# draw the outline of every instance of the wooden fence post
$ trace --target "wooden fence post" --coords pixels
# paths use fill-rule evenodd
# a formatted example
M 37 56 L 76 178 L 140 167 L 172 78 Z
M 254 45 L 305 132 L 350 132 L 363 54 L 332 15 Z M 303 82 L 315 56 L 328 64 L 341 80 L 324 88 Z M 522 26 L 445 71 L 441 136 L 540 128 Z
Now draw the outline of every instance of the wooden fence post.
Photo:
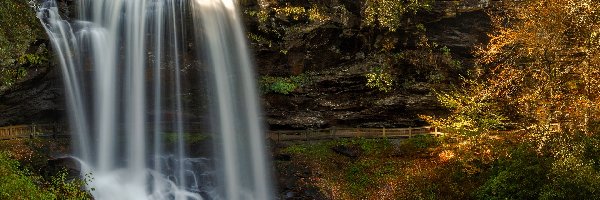
M 384 126 L 382 130 L 383 134 L 383 137 L 386 137 L 386 129 Z
M 31 137 L 35 137 L 36 135 L 36 126 L 34 123 L 31 128 L 31 134 L 30 132 Z
M 335 127 L 331 127 L 330 132 L 331 138 L 333 139 L 337 138 L 334 136 L 336 135 L 335 131 L 336 133 Z
M 305 141 L 308 141 L 308 131 L 310 130 L 306 130 L 304 131 Z
M 412 127 L 409 127 L 408 131 L 409 129 L 409 138 L 413 137 L 412 136 Z

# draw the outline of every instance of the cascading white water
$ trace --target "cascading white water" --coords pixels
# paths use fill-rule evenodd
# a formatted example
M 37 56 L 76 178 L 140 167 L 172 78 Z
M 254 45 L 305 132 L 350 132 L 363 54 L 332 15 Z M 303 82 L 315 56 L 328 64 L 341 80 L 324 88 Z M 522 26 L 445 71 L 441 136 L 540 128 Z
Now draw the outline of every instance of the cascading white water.
M 49 36 L 61 65 L 66 91 L 75 155 L 81 162 L 84 173 L 90 173 L 94 179 L 89 185 L 95 189 L 91 192 L 96 199 L 125 200 L 148 199 L 202 199 L 254 200 L 273 199 L 269 173 L 270 167 L 267 162 L 260 113 L 253 68 L 234 0 L 78 0 L 79 15 L 77 20 L 63 20 L 59 14 L 56 2 L 52 0 L 45 0 L 39 10 L 38 15 Z M 195 70 L 207 72 L 208 109 L 214 149 L 216 156 L 210 159 L 189 156 L 186 151 L 187 141 L 191 134 L 196 134 L 189 124 L 197 123 L 193 107 L 200 100 L 189 97 L 195 91 L 188 86 L 197 83 L 185 83 Z M 168 145 L 166 138 L 172 137 L 177 138 Z

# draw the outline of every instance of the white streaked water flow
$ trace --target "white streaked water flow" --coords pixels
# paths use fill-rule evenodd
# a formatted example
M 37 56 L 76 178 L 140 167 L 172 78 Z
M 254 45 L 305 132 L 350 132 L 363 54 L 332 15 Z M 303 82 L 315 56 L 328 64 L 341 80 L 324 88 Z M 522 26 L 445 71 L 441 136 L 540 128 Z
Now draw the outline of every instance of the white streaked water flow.
M 260 112 L 253 72 L 248 50 L 245 43 L 245 38 L 233 2 L 229 0 L 196 0 L 192 7 L 196 31 L 204 33 L 202 38 L 197 38 L 197 42 L 211 50 L 202 52 L 210 69 L 212 83 L 216 90 L 214 101 L 214 109 L 217 117 L 215 131 L 220 133 L 216 152 L 221 155 L 222 160 L 218 164 L 222 170 L 217 177 L 221 178 L 221 183 L 226 186 L 222 188 L 227 199 L 231 200 L 258 199 L 271 199 L 271 195 L 267 161 L 263 147 L 263 139 L 256 136 L 263 132 L 259 118 Z
M 94 179 L 89 185 L 95 189 L 91 192 L 96 199 L 122 200 L 165 199 L 201 199 L 254 200 L 273 199 L 269 164 L 266 158 L 263 130 L 253 67 L 235 4 L 233 0 L 78 0 L 78 19 L 62 20 L 54 0 L 44 0 L 38 14 L 51 40 L 62 70 L 66 90 L 75 156 L 81 161 L 83 173 L 90 173 Z M 201 150 L 215 152 L 213 157 L 201 152 Z M 208 148 L 198 146 L 206 143 L 211 142 Z

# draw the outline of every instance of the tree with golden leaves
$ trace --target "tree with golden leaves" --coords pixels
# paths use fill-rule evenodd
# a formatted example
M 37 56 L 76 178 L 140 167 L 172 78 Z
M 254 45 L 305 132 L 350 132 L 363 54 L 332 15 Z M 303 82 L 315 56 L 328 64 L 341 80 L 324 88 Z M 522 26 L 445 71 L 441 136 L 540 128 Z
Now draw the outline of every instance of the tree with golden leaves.
M 548 130 L 558 127 L 562 130 L 587 132 L 600 120 L 600 2 L 595 0 L 531 0 L 527 1 L 505 1 L 500 13 L 493 14 L 493 23 L 495 30 L 490 36 L 490 42 L 478 51 L 479 67 L 489 70 L 479 70 L 477 76 L 486 86 L 476 93 L 491 95 L 499 107 L 507 108 L 503 114 L 526 127 L 535 127 Z
M 517 114 L 523 118 L 525 123 L 532 123 L 546 128 L 551 124 L 558 124 L 562 129 L 587 131 L 592 120 L 598 117 L 600 97 L 600 2 L 592 0 L 536 0 L 531 1 L 507 3 L 505 13 L 494 17 L 494 23 L 496 30 L 491 36 L 489 44 L 478 52 L 480 57 L 479 62 L 482 66 L 492 66 L 491 75 L 487 80 L 488 87 L 500 101 L 509 104 L 517 110 Z

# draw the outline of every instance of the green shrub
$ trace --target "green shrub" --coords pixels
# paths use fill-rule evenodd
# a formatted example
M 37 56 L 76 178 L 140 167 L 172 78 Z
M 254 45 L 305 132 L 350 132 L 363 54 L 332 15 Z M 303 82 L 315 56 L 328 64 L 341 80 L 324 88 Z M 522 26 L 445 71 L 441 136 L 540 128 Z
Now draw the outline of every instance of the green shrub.
M 67 172 L 63 170 L 56 175 L 52 177 L 50 181 L 51 187 L 50 185 L 49 191 L 57 195 L 61 199 L 77 200 L 88 199 L 92 199 L 91 194 L 87 191 L 85 189 L 87 185 L 92 179 L 91 174 L 87 174 L 83 179 L 75 178 L 77 179 L 70 180 L 67 178 L 68 174 Z M 94 191 L 94 188 L 90 189 Z
M 261 77 L 260 82 L 260 86 L 263 93 L 271 93 L 288 94 L 292 92 L 298 88 L 308 83 L 309 82 L 309 78 L 306 74 L 302 74 L 297 76 L 283 77 L 279 77 L 265 76 Z
M 600 199 L 600 169 L 599 164 L 600 142 L 598 134 L 590 136 L 581 132 L 577 132 L 573 134 L 565 132 L 558 136 L 556 136 L 550 144 L 552 147 L 550 151 L 555 158 L 554 162 L 551 164 L 548 176 L 550 180 L 544 185 L 539 199 Z
M 365 76 L 367 79 L 366 87 L 367 86 L 370 88 L 378 89 L 379 91 L 388 92 L 392 90 L 394 79 L 390 73 L 389 73 L 381 67 L 374 67 L 371 72 L 367 73 Z
M 547 180 L 546 176 L 548 171 L 547 167 L 549 163 L 549 158 L 542 157 L 538 156 L 535 152 L 525 146 L 521 146 L 512 151 L 510 157 L 500 159 L 492 164 L 492 175 L 474 194 L 477 199 L 495 200 L 506 199 L 538 199 L 541 190 L 543 185 Z
M 269 89 L 274 92 L 284 94 L 288 94 L 293 91 L 298 87 L 296 84 L 290 82 L 282 81 L 277 81 L 273 83 Z
M 0 199 L 31 200 L 52 200 L 56 199 L 75 200 L 92 199 L 91 194 L 85 190 L 86 185 L 90 179 L 91 175 L 88 175 L 83 179 L 76 178 L 71 180 L 67 179 L 67 172 L 63 171 L 52 177 L 47 181 L 41 177 L 30 172 L 28 170 L 20 169 L 20 165 L 18 161 L 10 158 L 8 153 L 0 151 Z
M 5 152 L 0 152 L 0 199 L 23 199 L 40 200 L 57 199 L 56 195 L 39 187 L 38 184 L 42 182 L 41 177 L 32 176 L 28 171 L 19 169 L 19 165 L 18 161 L 9 158 L 8 154 Z
M 548 176 L 550 180 L 542 189 L 539 199 L 596 199 L 600 199 L 600 173 L 594 169 L 591 163 L 585 161 L 579 158 L 573 156 L 573 157 L 558 159 L 554 162 Z

